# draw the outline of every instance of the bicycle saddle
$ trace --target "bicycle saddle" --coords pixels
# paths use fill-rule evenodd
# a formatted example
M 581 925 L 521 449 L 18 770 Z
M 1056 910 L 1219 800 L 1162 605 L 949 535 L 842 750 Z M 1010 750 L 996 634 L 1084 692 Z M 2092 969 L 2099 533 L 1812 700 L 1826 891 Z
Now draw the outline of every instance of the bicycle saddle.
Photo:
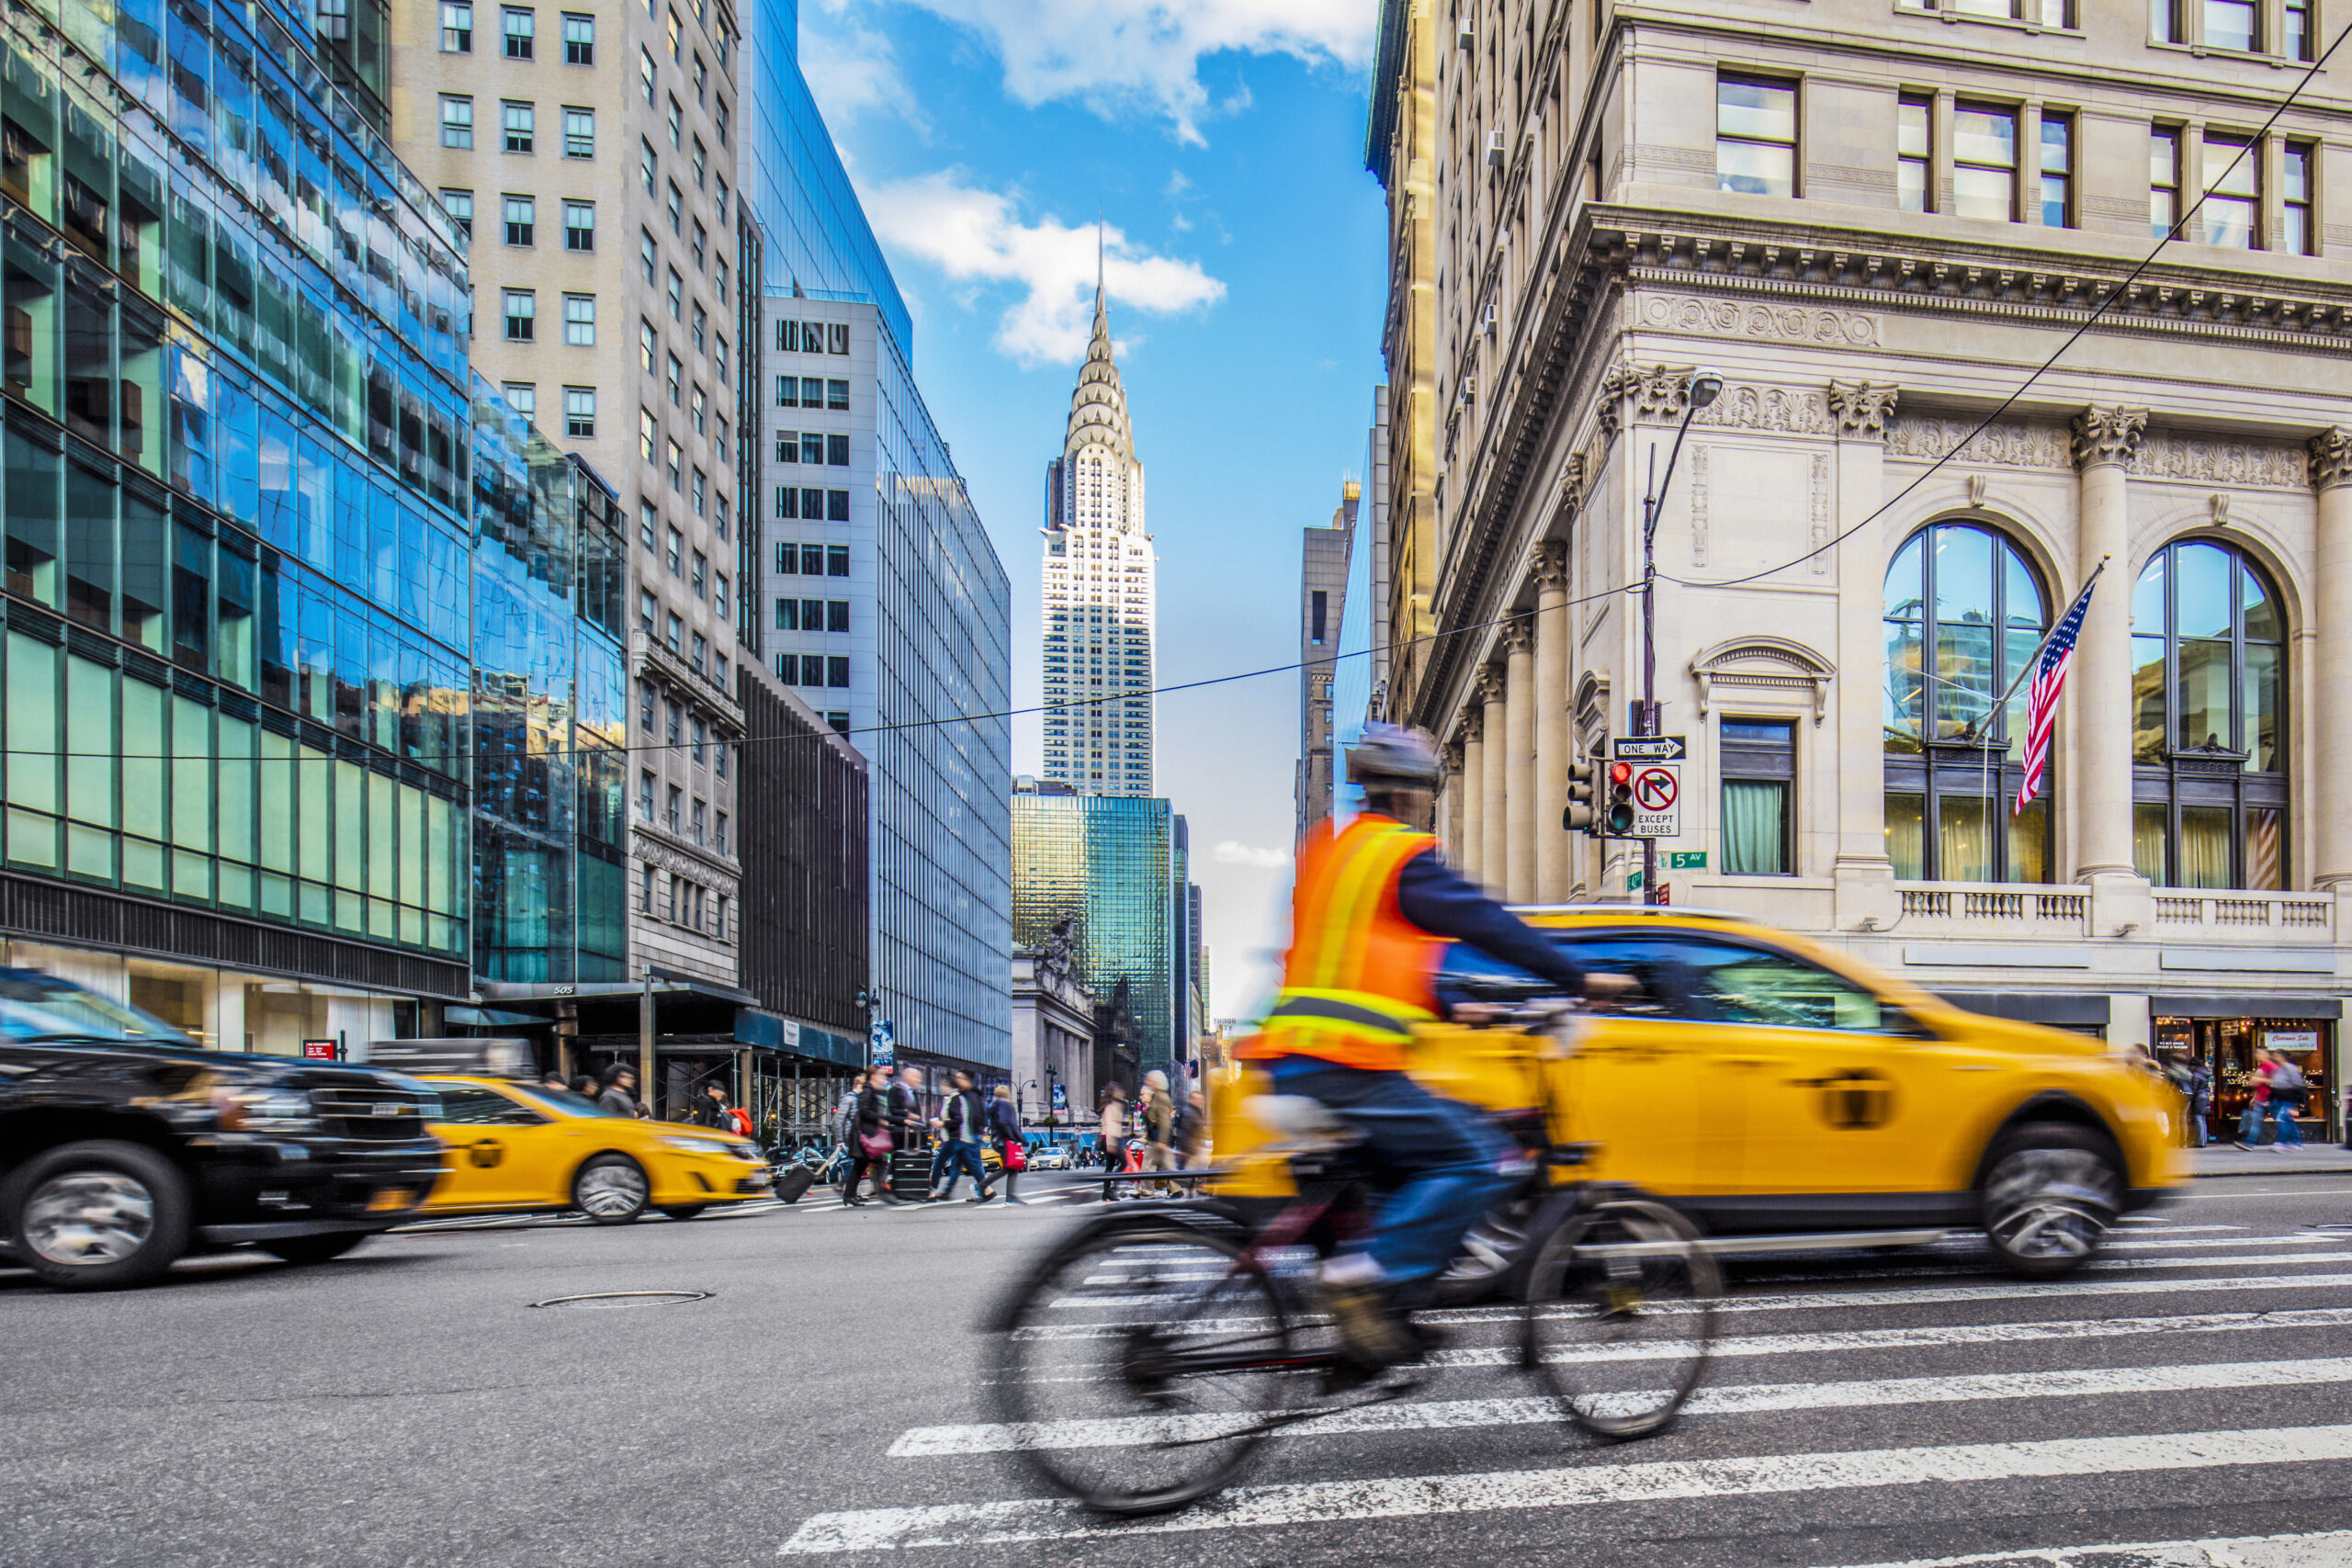
M 1277 1142 L 1261 1147 L 1260 1153 L 1302 1154 L 1336 1150 L 1362 1141 L 1362 1135 L 1319 1101 L 1300 1095 L 1257 1095 L 1245 1098 L 1242 1110 L 1248 1118 L 1274 1135 Z

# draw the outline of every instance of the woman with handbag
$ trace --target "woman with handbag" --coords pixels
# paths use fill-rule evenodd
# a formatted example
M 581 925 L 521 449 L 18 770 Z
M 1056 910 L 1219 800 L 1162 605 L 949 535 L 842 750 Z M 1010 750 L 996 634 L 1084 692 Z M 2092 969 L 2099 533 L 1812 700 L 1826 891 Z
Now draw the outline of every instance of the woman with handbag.
M 884 1068 L 869 1068 L 857 1096 L 851 1128 L 852 1162 L 843 1190 L 843 1207 L 863 1206 L 857 1194 L 861 1179 L 871 1170 L 875 1196 L 887 1203 L 898 1201 L 888 1190 L 888 1165 L 895 1144 L 890 1126 L 890 1090 Z
M 987 1110 L 986 1124 L 988 1132 L 999 1141 L 1002 1165 L 1003 1193 L 1006 1203 L 1026 1205 L 1016 1194 L 1017 1177 L 1027 1168 L 1025 1142 L 1011 1086 L 999 1084 Z

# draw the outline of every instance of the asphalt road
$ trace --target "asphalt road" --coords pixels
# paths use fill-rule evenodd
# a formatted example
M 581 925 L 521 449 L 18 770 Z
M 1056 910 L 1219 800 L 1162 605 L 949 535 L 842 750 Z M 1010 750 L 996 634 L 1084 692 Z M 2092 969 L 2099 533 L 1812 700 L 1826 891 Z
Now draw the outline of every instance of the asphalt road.
M 2352 1563 L 2352 1235 L 2310 1228 L 2352 1223 L 2352 1177 L 2285 1175 L 2217 1179 L 2126 1234 L 2097 1267 L 2052 1287 L 2010 1280 L 1964 1241 L 1898 1256 L 1816 1257 L 1740 1269 L 1710 1386 L 1677 1429 L 1641 1443 L 1603 1447 L 1525 1414 L 1530 1387 L 1510 1368 L 1452 1369 L 1380 1430 L 1293 1431 L 1220 1503 L 1142 1526 L 1105 1526 L 1046 1502 L 989 1433 L 973 1325 L 1011 1269 L 1092 1204 L 844 1212 L 820 1193 L 799 1205 L 611 1229 L 549 1221 L 404 1233 L 307 1269 L 243 1256 L 183 1265 L 164 1286 L 124 1294 L 59 1296 L 0 1271 L 0 1561 L 16 1568 L 204 1564 L 862 1564 L 1429 1563 L 1906 1565 L 1958 1560 L 2001 1568 L 2338 1568 Z M 697 1302 L 611 1311 L 529 1305 L 558 1295 L 636 1289 L 712 1292 Z M 1455 1343 L 1470 1351 L 1505 1342 L 1501 1320 L 1472 1313 Z

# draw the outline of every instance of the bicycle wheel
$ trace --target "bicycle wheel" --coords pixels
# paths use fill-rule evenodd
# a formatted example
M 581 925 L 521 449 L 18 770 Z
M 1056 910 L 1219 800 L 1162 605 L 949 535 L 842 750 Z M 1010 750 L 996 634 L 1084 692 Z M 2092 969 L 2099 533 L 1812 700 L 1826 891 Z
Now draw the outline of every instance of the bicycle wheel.
M 1685 1218 L 1663 1204 L 1622 1199 L 1570 1213 L 1544 1241 L 1530 1267 L 1524 1296 L 1525 1360 L 1577 1426 L 1598 1437 L 1620 1440 L 1651 1435 L 1669 1424 L 1703 1376 L 1714 1337 L 1721 1273 L 1712 1256 L 1695 1246 L 1699 1235 Z
M 1235 1241 L 1209 1230 L 1156 1217 L 1148 1221 L 1112 1219 L 1073 1237 L 1046 1258 L 1020 1286 L 998 1323 L 995 1401 L 1001 1420 L 1015 1427 L 1021 1458 L 1052 1485 L 1097 1511 L 1130 1517 L 1177 1508 L 1224 1487 L 1269 1433 L 1268 1421 L 1307 1395 L 1313 1384 L 1295 1371 L 1314 1358 L 1299 1349 L 1279 1290 Z

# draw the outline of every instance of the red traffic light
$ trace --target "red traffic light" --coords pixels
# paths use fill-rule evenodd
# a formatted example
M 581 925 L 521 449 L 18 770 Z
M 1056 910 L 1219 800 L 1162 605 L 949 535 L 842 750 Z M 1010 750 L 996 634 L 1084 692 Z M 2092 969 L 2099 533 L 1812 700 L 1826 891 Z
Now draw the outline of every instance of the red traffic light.
M 1611 764 L 1609 776 L 1612 788 L 1629 786 L 1634 773 L 1634 766 L 1630 761 L 1619 761 Z

